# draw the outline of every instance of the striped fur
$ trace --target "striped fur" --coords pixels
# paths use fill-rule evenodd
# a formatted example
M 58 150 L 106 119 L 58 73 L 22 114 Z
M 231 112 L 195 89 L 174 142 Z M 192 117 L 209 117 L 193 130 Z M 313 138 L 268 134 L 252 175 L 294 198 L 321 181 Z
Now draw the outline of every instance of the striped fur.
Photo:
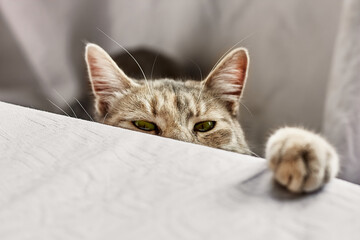
M 144 120 L 155 123 L 158 127 L 158 131 L 146 132 L 161 136 L 241 153 L 250 154 L 242 129 L 237 119 L 238 111 L 238 104 L 246 77 L 248 59 L 246 50 L 238 49 L 229 54 L 209 75 L 203 82 L 188 80 L 177 81 L 170 79 L 161 79 L 148 81 L 130 79 L 116 65 L 105 51 L 96 45 L 88 44 L 86 52 L 86 58 L 93 90 L 95 97 L 98 120 L 110 125 L 140 131 L 132 122 L 138 120 Z M 202 121 L 216 121 L 215 128 L 207 132 L 194 132 L 194 125 Z

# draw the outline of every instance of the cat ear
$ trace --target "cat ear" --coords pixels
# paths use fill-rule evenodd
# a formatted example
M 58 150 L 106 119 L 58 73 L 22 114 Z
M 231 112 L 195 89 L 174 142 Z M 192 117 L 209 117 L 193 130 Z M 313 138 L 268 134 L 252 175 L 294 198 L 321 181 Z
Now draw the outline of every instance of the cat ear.
M 242 94 L 247 76 L 248 72 L 249 58 L 247 49 L 243 48 L 237 48 L 232 51 L 223 58 L 210 73 L 204 81 L 205 87 L 210 90 L 220 95 L 223 100 L 227 103 L 227 106 L 232 113 L 232 114 L 236 115 L 238 111 L 240 98 Z
M 115 95 L 123 94 L 127 92 L 132 86 L 138 85 L 130 79 L 117 65 L 107 53 L 102 48 L 95 44 L 86 44 L 85 58 L 87 65 L 88 72 L 92 88 L 93 93 L 95 97 L 96 105 L 96 110 L 101 116 L 105 116 L 107 112 L 112 99 Z

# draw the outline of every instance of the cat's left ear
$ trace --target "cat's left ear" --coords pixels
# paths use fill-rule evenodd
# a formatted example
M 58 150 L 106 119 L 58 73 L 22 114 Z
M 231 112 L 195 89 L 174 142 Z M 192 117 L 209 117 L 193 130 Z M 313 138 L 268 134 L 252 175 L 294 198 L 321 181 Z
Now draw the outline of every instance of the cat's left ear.
M 85 58 L 87 65 L 90 80 L 94 96 L 95 96 L 96 106 L 97 113 L 101 116 L 105 116 L 108 111 L 113 99 L 115 95 L 120 96 L 118 95 L 124 94 L 131 88 L 138 85 L 128 77 L 126 75 L 117 65 L 107 53 L 107 52 L 97 45 L 89 43 L 86 47 Z
M 210 73 L 204 81 L 205 87 L 210 90 L 220 95 L 220 96 L 226 103 L 229 110 L 233 115 L 237 114 L 239 106 L 239 102 L 243 92 L 248 73 L 249 57 L 247 49 L 243 48 L 237 48 L 232 51 L 223 58 Z

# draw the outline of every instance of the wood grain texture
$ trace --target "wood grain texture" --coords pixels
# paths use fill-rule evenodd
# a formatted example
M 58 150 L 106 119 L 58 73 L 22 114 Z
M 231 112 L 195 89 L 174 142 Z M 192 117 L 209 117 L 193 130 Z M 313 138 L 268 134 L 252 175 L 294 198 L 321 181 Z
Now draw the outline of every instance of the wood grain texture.
M 273 184 L 265 160 L 201 146 L 144 134 L 7 104 L 0 102 L 0 239 L 169 239 L 269 239 L 319 239 L 357 239 L 360 234 L 360 187 L 340 180 L 334 180 L 320 192 L 304 196 L 294 196 Z

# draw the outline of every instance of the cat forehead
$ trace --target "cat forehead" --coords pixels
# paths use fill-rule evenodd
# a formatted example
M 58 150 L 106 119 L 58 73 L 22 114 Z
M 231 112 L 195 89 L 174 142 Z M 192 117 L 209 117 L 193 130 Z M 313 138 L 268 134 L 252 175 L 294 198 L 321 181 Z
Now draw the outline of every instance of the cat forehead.
M 203 106 L 207 105 L 207 109 L 212 106 L 221 105 L 221 100 L 212 92 L 207 91 L 207 89 L 202 87 L 201 83 L 199 81 L 189 80 L 183 80 L 162 79 L 158 80 L 152 80 L 147 82 L 141 81 L 139 90 L 134 92 L 137 96 L 137 99 L 143 101 L 148 101 L 152 103 L 156 102 L 157 100 L 166 102 L 164 106 L 171 107 L 175 103 L 178 105 L 183 105 L 183 107 L 178 109 L 185 111 L 187 106 L 201 105 Z
M 151 92 L 151 90 L 156 90 L 172 92 L 176 94 L 176 93 L 183 92 L 199 92 L 201 87 L 201 86 L 200 82 L 191 80 L 183 80 L 163 79 L 159 79 L 155 80 L 151 80 L 149 81 L 141 80 L 135 81 L 139 84 L 145 89 L 145 88 Z
M 129 114 L 150 114 L 156 116 L 168 116 L 176 118 L 183 118 L 188 119 L 193 116 L 198 117 L 205 115 L 218 115 L 219 118 L 224 116 L 225 109 L 218 98 L 205 90 L 201 91 L 201 86 L 200 82 L 191 80 L 181 81 L 165 79 L 159 80 L 151 80 L 146 83 L 144 80 L 139 80 L 135 81 L 139 84 L 136 88 L 124 95 L 120 94 L 115 109 L 120 110 L 120 112 L 126 112 Z

